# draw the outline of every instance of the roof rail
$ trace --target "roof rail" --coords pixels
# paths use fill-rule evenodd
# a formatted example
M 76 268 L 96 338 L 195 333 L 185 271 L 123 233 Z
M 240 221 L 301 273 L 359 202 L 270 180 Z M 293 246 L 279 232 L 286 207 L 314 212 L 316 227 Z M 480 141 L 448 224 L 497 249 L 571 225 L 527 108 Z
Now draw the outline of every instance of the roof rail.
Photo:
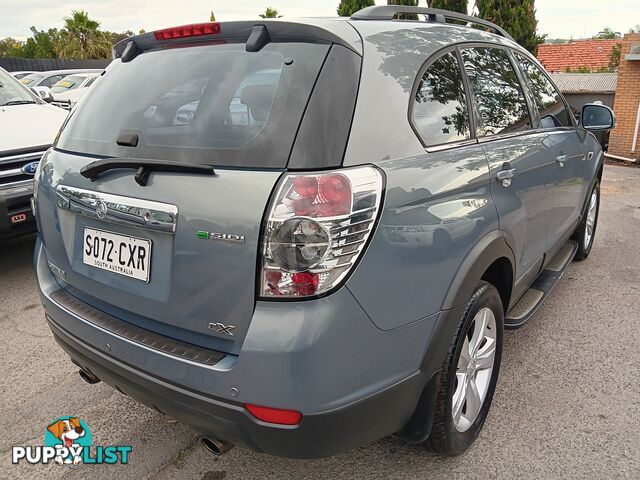
M 351 19 L 358 20 L 392 20 L 397 14 L 411 14 L 426 15 L 428 22 L 439 23 L 446 23 L 447 19 L 462 21 L 470 24 L 474 24 L 482 26 L 488 29 L 492 32 L 511 40 L 514 40 L 504 29 L 489 21 L 480 18 L 446 10 L 402 5 L 382 5 L 367 7 L 356 12 L 351 17 Z

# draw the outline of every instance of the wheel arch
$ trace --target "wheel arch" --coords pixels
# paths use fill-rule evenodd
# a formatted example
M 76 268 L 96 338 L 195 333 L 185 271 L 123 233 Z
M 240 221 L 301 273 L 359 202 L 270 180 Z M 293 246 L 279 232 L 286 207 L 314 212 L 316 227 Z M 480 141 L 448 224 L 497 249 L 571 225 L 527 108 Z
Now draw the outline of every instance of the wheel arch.
M 494 230 L 479 240 L 462 262 L 451 284 L 447 295 L 443 303 L 442 310 L 449 310 L 464 304 L 468 301 L 480 281 L 484 280 L 493 284 L 499 291 L 505 310 L 508 308 L 515 276 L 514 271 L 515 259 L 513 251 L 510 247 L 505 233 L 499 230 Z

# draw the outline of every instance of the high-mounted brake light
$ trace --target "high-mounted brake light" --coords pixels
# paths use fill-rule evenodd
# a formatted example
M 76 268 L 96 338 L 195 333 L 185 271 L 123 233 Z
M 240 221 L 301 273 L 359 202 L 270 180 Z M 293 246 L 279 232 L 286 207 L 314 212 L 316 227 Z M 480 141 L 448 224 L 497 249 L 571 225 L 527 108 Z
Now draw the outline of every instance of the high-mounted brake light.
M 285 174 L 276 188 L 276 195 L 268 211 L 262 249 L 261 296 L 271 298 L 294 297 L 306 297 L 325 293 L 340 284 L 354 265 L 361 254 L 373 229 L 382 198 L 383 178 L 380 170 L 371 166 L 366 166 L 329 172 L 294 174 Z
M 244 404 L 245 408 L 256 418 L 262 421 L 275 424 L 286 425 L 295 425 L 299 424 L 302 418 L 302 414 L 299 411 L 279 409 L 249 404 Z
M 156 31 L 154 33 L 156 40 L 167 40 L 172 39 L 192 37 L 206 35 L 213 35 L 221 33 L 221 24 L 216 22 L 211 22 L 209 23 L 193 24 L 174 27 Z

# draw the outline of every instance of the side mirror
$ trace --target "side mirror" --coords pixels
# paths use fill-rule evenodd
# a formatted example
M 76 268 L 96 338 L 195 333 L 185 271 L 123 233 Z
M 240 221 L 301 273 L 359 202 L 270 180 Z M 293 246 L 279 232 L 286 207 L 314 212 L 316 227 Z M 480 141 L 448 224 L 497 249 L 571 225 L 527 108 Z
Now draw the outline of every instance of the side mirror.
M 32 88 L 32 92 L 33 91 L 43 100 L 48 103 L 51 103 L 53 100 L 53 95 L 51 91 L 48 87 L 41 86 L 37 86 Z
M 616 123 L 614 111 L 607 106 L 599 104 L 586 104 L 582 107 L 581 120 L 581 126 L 585 129 L 591 131 L 605 131 L 614 128 Z

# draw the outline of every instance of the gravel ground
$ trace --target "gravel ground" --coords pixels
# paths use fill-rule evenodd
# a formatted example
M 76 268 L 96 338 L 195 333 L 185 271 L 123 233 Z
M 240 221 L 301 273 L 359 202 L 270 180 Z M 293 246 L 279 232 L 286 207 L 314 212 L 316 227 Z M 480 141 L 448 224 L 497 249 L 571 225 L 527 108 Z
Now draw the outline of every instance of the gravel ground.
M 280 478 L 386 479 L 493 478 L 637 478 L 640 471 L 640 262 L 637 245 L 640 238 L 640 170 L 607 165 L 602 188 L 603 202 L 596 242 L 589 260 L 572 264 L 552 294 L 530 323 L 520 330 L 507 332 L 501 374 L 490 414 L 480 438 L 468 452 L 456 458 L 439 458 L 391 437 L 332 458 L 310 461 L 286 460 L 236 449 L 217 459 L 205 453 L 191 429 L 136 403 L 103 384 L 90 386 L 79 379 L 76 368 L 55 343 L 44 322 L 31 261 L 34 240 L 30 237 L 0 244 L 0 330 L 2 334 L 0 372 L 2 435 L 0 439 L 0 478 L 118 478 L 251 479 Z M 45 426 L 59 415 L 76 414 L 91 426 L 96 444 L 133 445 L 130 465 L 103 466 L 11 465 L 11 445 L 42 444 Z

